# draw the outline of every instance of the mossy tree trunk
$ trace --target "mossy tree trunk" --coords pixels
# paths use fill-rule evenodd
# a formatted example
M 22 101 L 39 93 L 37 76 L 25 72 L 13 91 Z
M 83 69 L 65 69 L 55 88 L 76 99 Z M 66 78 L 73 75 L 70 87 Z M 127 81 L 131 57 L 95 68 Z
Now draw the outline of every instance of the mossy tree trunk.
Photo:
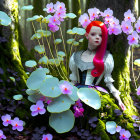
M 21 38 L 20 28 L 19 23 L 18 0 L 4 0 L 6 1 L 1 1 L 0 5 L 1 11 L 3 11 L 7 13 L 12 20 L 12 23 L 8 26 L 7 27 L 1 26 L 0 32 L 0 36 L 2 36 L 6 38 L 7 42 L 1 42 L 0 47 L 0 67 L 2 67 L 4 71 L 4 76 L 3 74 L 4 80 L 7 80 L 10 75 L 9 74 L 6 70 L 8 68 L 13 70 L 16 72 L 18 72 L 18 76 L 22 79 L 17 83 L 19 87 L 19 88 L 24 87 L 25 87 L 25 83 L 27 76 L 23 67 L 22 63 L 23 63 L 29 58 L 27 50 L 24 46 L 24 45 Z

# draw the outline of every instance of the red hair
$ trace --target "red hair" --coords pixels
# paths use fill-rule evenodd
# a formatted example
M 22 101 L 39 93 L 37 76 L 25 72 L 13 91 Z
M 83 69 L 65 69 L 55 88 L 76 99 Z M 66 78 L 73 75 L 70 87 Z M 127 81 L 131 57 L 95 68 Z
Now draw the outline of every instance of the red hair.
M 101 28 L 102 34 L 102 40 L 101 45 L 99 45 L 96 51 L 96 53 L 93 59 L 93 63 L 95 67 L 91 72 L 91 75 L 94 77 L 98 77 L 103 73 L 104 69 L 104 64 L 103 60 L 106 50 L 108 35 L 108 33 L 107 28 L 103 22 L 99 21 L 93 21 L 87 26 L 86 30 L 86 34 L 87 32 L 89 35 L 90 29 L 91 31 L 92 26 L 96 26 Z

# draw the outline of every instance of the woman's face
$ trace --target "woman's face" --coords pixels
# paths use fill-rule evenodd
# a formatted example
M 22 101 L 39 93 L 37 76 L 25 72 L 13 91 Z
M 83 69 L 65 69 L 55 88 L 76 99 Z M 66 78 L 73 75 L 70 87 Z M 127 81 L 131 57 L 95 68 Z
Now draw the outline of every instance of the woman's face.
M 88 41 L 89 39 L 88 43 L 89 43 L 88 47 L 91 47 L 88 49 L 92 50 L 97 48 L 97 46 L 99 46 L 101 44 L 102 40 L 102 33 L 101 28 L 96 26 L 92 26 L 92 27 L 88 35 L 87 36 Z

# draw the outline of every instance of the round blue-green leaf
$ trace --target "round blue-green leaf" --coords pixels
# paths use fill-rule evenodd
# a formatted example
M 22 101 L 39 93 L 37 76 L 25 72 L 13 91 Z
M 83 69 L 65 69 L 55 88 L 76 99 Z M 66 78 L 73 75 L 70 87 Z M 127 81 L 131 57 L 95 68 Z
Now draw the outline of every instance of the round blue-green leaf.
M 76 18 L 77 16 L 73 13 L 69 13 L 67 14 L 66 15 L 66 16 L 72 19 Z
M 83 28 L 77 28 L 77 34 L 80 35 L 84 35 L 86 32 L 87 31 Z
M 4 12 L 0 11 L 0 24 L 6 26 L 10 25 L 11 23 L 11 18 Z
M 31 73 L 27 72 L 25 73 L 28 75 Z
M 113 121 L 109 121 L 107 122 L 106 123 L 106 128 L 107 132 L 111 134 L 115 134 L 116 132 L 116 123 Z
M 75 41 L 73 43 L 74 46 L 78 46 L 79 44 L 79 42 Z
M 49 59 L 49 64 L 54 65 L 59 65 L 60 63 L 59 59 Z
M 83 38 L 78 41 L 81 43 L 82 43 L 84 39 Z
M 49 69 L 45 68 L 37 68 L 36 71 L 41 70 L 42 70 L 47 74 L 50 72 Z
M 86 104 L 91 107 L 97 110 L 98 109 L 101 107 L 101 100 L 98 94 L 94 89 L 86 88 L 80 88 L 77 93 L 79 98 L 81 99 L 79 100 L 81 100 Z
M 67 44 L 72 44 L 74 41 L 74 39 L 68 39 L 67 42 Z
M 39 92 L 40 91 L 36 90 L 27 89 L 26 92 L 28 95 L 32 95 Z
M 72 29 L 73 34 L 77 34 L 77 29 L 79 28 L 75 27 Z
M 38 33 L 34 34 L 31 38 L 31 40 L 38 39 L 40 39 L 42 37 L 40 33 Z
M 28 100 L 32 102 L 32 103 L 36 103 L 39 99 L 40 101 L 40 98 L 43 96 L 40 94 L 36 93 L 32 95 L 30 95 L 28 96 Z
M 46 75 L 46 79 L 50 78 L 54 78 L 53 77 L 52 75 Z
M 79 98 L 77 94 L 78 88 L 74 86 L 73 85 L 72 94 L 68 94 L 68 95 L 73 101 L 77 101 Z
M 53 97 L 51 98 L 57 97 L 61 95 L 61 91 L 58 84 L 59 82 L 60 81 L 56 78 L 55 77 L 51 78 L 47 78 L 42 84 L 40 88 L 40 90 L 41 94 L 48 97 Z
M 24 97 L 20 94 L 16 95 L 14 95 L 13 98 L 15 100 L 22 100 L 23 98 Z
M 140 66 L 140 59 L 136 59 L 134 62 L 135 65 Z
M 27 61 L 25 62 L 25 66 L 30 67 L 35 67 L 37 65 L 36 61 L 32 60 Z
M 65 56 L 65 53 L 63 51 L 59 51 L 58 53 L 57 51 L 58 56 L 63 57 Z
M 47 110 L 52 113 L 59 113 L 63 112 L 67 110 L 71 107 L 71 104 L 74 104 L 74 100 L 73 102 L 67 95 L 63 95 L 59 96 L 59 97 L 54 99 L 53 102 L 52 102 L 47 106 Z
M 45 49 L 43 45 L 38 45 L 34 47 L 35 51 L 36 51 L 40 54 L 41 54 L 45 53 Z
M 49 119 L 49 125 L 58 133 L 64 133 L 69 131 L 73 128 L 75 120 L 74 114 L 73 114 L 71 110 L 66 111 L 61 113 L 52 113 Z
M 34 21 L 35 20 L 39 22 L 43 19 L 43 16 L 41 14 L 40 16 L 36 15 L 30 18 L 27 18 L 27 21 Z
M 68 29 L 67 32 L 69 34 L 73 34 L 72 30 L 70 29 Z
M 53 42 L 57 45 L 59 44 L 63 41 L 61 39 L 57 39 Z
M 49 15 L 48 16 L 42 19 L 42 23 L 49 23 L 49 18 L 53 16 Z
M 37 70 L 31 73 L 30 77 L 28 78 L 26 83 L 28 88 L 32 89 L 33 90 L 37 90 L 41 85 L 43 81 L 44 79 L 45 81 L 46 75 L 46 74 L 44 70 L 42 69 L 38 69 L 40 70 Z
M 46 56 L 44 56 L 41 58 L 40 59 L 38 63 L 41 64 L 47 64 L 49 60 L 48 59 Z
M 29 6 L 24 6 L 20 9 L 23 10 L 28 10 L 28 11 L 33 9 L 33 6 L 31 5 L 27 5 Z

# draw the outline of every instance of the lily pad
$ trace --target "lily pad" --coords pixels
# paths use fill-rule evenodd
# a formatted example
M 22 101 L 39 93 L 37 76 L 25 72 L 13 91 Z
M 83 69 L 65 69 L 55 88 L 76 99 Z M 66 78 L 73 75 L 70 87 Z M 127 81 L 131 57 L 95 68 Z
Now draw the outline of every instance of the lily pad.
M 63 41 L 61 39 L 57 39 L 53 42 L 57 45 L 59 44 Z
M 84 39 L 83 38 L 78 41 L 81 43 L 82 43 Z
M 31 40 L 37 39 L 41 39 L 41 37 L 42 37 L 40 33 L 35 33 L 31 38 Z
M 0 11 L 0 24 L 6 26 L 10 25 L 11 23 L 11 18 L 4 12 Z
M 68 39 L 67 42 L 67 44 L 72 44 L 74 41 L 74 39 Z
M 39 90 L 40 90 L 41 94 L 48 97 L 53 97 L 51 98 L 57 97 L 61 95 L 61 91 L 58 84 L 59 82 L 60 81 L 56 78 L 55 77 L 51 78 L 47 78 L 42 84 Z
M 86 88 L 80 88 L 77 93 L 79 98 L 81 99 L 79 100 L 81 100 L 86 104 L 91 107 L 97 110 L 98 109 L 101 107 L 101 100 L 98 94 L 94 89 Z
M 47 30 L 48 31 L 42 30 L 37 30 L 37 34 L 38 32 L 41 36 L 42 37 L 47 37 L 51 35 L 51 32 Z
M 38 45 L 34 47 L 35 51 L 36 51 L 40 54 L 41 54 L 45 53 L 45 49 L 43 45 Z
M 20 94 L 16 95 L 14 95 L 13 98 L 15 100 L 22 100 L 23 98 L 24 97 Z
M 53 102 L 52 102 L 47 106 L 47 110 L 51 113 L 59 113 L 63 112 L 67 110 L 72 106 L 70 105 L 76 103 L 70 99 L 67 95 L 63 95 L 59 96 L 59 97 L 54 99 Z
M 75 41 L 73 43 L 74 46 L 78 46 L 79 44 L 79 42 Z
M 61 113 L 52 113 L 49 119 L 49 123 L 52 128 L 58 133 L 64 133 L 69 131 L 73 128 L 75 120 L 74 115 L 71 110 L 66 111 Z
M 72 30 L 72 31 L 74 34 L 83 35 L 87 32 L 86 31 L 84 28 L 80 28 L 74 27 Z
M 60 63 L 59 59 L 49 59 L 49 64 L 54 65 L 59 65 Z
M 25 62 L 25 66 L 30 67 L 35 67 L 37 65 L 36 61 L 32 60 L 27 61 Z
M 134 62 L 135 65 L 140 66 L 140 59 L 136 59 Z
M 70 29 L 68 29 L 67 32 L 69 34 L 73 34 L 72 30 Z
M 65 53 L 63 51 L 59 51 L 58 53 L 57 51 L 58 56 L 63 57 L 65 56 Z
M 77 16 L 73 13 L 69 13 L 67 14 L 66 15 L 66 16 L 72 19 L 76 18 Z
M 40 16 L 36 15 L 30 18 L 25 19 L 28 21 L 28 22 L 36 20 L 36 21 L 40 22 L 43 18 L 43 16 L 41 14 Z
M 42 69 L 38 69 L 40 70 L 37 70 L 31 73 L 30 77 L 28 78 L 26 83 L 28 88 L 29 88 L 33 90 L 37 90 L 39 87 L 40 89 L 40 87 L 42 83 L 44 79 L 45 81 L 46 75 L 46 74 L 44 70 Z
M 33 9 L 33 6 L 31 5 L 27 5 L 29 6 L 24 6 L 20 9 L 23 10 L 28 10 L 29 11 Z
M 47 64 L 49 60 L 48 60 L 47 56 L 43 56 L 42 59 L 41 57 L 38 63 L 41 64 Z
M 111 134 L 115 134 L 116 132 L 116 123 L 113 121 L 109 121 L 107 122 L 106 123 L 106 128 L 107 132 Z

